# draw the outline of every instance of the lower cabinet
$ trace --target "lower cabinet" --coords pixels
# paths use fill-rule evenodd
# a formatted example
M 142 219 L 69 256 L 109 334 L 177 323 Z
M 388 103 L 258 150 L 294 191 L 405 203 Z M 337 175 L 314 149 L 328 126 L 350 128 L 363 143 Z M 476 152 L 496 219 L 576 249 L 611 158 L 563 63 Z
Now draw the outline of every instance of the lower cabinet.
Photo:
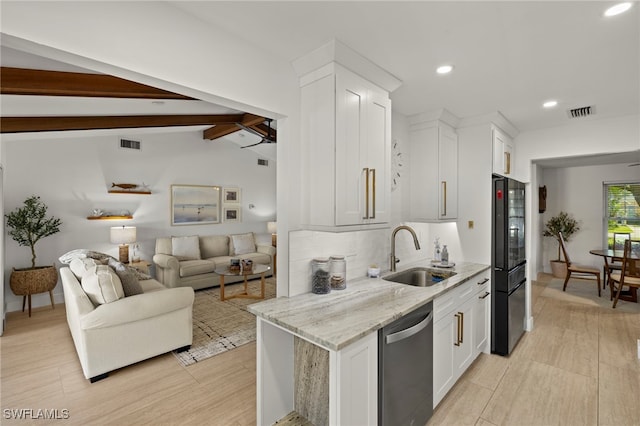
M 480 353 L 486 351 L 490 329 L 490 310 L 488 305 L 490 298 L 485 295 L 490 287 L 486 272 L 473 277 L 466 283 L 434 300 L 434 311 L 438 314 L 434 325 L 433 358 L 433 403 L 435 408 Z

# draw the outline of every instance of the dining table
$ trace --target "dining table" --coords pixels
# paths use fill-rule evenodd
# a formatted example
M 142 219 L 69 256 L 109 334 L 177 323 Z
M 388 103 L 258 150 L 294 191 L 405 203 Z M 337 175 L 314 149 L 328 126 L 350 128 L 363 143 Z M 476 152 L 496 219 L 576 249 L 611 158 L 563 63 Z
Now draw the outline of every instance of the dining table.
M 594 249 L 589 251 L 590 254 L 603 257 L 604 261 L 604 265 L 605 283 L 610 280 L 610 274 L 606 274 L 609 269 L 609 258 L 612 261 L 622 261 L 624 257 L 624 250 L 606 249 Z M 631 287 L 628 291 L 624 290 L 621 292 L 620 299 L 633 302 L 638 303 L 638 299 L 637 288 Z M 640 260 L 640 256 L 636 253 L 631 252 L 630 258 Z

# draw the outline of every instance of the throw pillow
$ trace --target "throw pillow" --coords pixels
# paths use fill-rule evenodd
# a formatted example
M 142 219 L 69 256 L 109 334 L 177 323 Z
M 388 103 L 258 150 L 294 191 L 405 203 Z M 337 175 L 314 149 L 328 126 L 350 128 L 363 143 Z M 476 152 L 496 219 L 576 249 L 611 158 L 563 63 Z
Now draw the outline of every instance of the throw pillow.
M 201 259 L 199 243 L 199 236 L 186 236 L 184 237 L 172 237 L 172 255 L 179 260 L 197 260 Z
M 93 268 L 101 264 L 94 259 L 86 258 L 74 258 L 69 264 L 70 269 L 78 280 L 81 280 L 84 275 Z
M 99 265 L 85 274 L 82 278 L 81 283 L 83 289 L 89 298 L 95 305 L 99 305 L 116 301 L 124 297 L 123 287 L 120 279 L 113 269 L 106 265 Z
M 64 264 L 69 264 L 73 259 L 78 258 L 82 259 L 85 258 L 89 258 L 97 260 L 103 264 L 106 265 L 109 259 L 117 260 L 111 256 L 107 254 L 86 249 L 76 249 L 68 252 L 59 257 L 59 261 Z
M 132 273 L 130 269 L 134 269 L 136 268 L 131 268 L 120 262 L 116 261 L 110 261 L 108 266 L 113 269 L 120 279 L 125 297 L 131 296 L 144 293 L 143 289 L 134 273 Z
M 256 252 L 255 240 L 253 232 L 244 234 L 231 235 L 230 240 L 233 248 L 230 252 L 232 256 L 237 255 L 252 253 Z

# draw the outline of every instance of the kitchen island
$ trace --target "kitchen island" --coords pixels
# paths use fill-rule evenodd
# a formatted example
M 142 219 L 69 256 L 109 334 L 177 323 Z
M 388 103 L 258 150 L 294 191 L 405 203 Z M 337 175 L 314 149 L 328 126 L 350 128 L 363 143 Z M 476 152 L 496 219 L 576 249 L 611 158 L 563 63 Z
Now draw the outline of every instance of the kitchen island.
M 271 425 L 294 410 L 315 424 L 377 424 L 377 330 L 444 294 L 448 293 L 489 269 L 489 265 L 461 262 L 453 270 L 457 275 L 428 287 L 415 287 L 379 279 L 366 278 L 349 281 L 347 289 L 333 291 L 328 295 L 304 294 L 288 298 L 278 298 L 250 305 L 248 309 L 257 316 L 257 422 L 261 425 Z M 419 266 L 428 266 L 424 262 L 406 265 L 403 269 Z

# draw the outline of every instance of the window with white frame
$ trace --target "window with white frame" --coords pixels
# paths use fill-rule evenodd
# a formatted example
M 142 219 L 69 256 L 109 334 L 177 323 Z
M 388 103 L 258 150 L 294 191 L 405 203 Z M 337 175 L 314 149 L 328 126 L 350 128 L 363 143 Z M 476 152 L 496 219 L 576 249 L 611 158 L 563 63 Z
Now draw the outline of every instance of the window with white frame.
M 616 182 L 614 183 L 604 183 L 605 224 L 604 229 L 605 233 L 604 238 L 608 249 L 623 250 L 624 239 L 640 239 L 640 182 Z

